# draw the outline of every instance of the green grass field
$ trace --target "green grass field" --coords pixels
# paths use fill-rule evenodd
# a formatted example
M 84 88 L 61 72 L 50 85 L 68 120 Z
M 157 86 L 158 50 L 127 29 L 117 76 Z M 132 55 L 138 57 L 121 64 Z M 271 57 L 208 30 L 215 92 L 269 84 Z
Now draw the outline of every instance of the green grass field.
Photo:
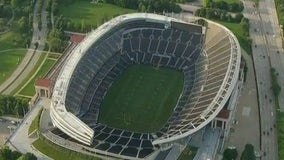
M 62 54 L 50 53 L 49 52 L 48 58 L 58 59 L 61 55 Z
M 249 54 L 251 54 L 252 50 L 251 52 L 251 47 L 249 42 L 245 35 L 243 30 L 240 24 L 236 23 L 229 22 L 217 21 L 219 23 L 223 25 L 232 31 L 237 38 L 242 48 Z
M 179 157 L 178 160 L 193 160 L 198 150 L 198 148 L 194 147 L 187 146 L 183 151 Z
M 34 85 L 37 78 L 42 77 L 46 74 L 56 61 L 55 60 L 47 59 L 46 60 L 41 68 L 36 75 L 28 84 L 19 94 L 29 96 L 33 96 L 35 94 L 35 90 Z
M 99 116 L 99 122 L 104 123 L 113 127 L 134 131 L 139 132 L 154 132 L 161 128 L 171 114 L 181 93 L 183 85 L 183 73 L 173 69 L 163 68 L 155 68 L 149 65 L 135 65 L 128 68 L 124 72 L 114 83 L 112 87 L 111 87 L 103 101 Z
M 2 52 L 0 50 L 0 84 L 4 82 L 13 72 L 21 62 L 21 61 L 25 55 L 27 51 L 28 50 L 22 49 L 24 50 L 14 50 Z
M 67 159 L 74 160 L 99 160 L 101 159 L 91 156 L 87 155 L 64 148 L 53 143 L 41 136 L 42 137 L 33 142 L 33 146 L 37 149 L 42 153 L 55 160 L 63 160 Z
M 35 120 L 34 118 L 31 124 L 28 131 L 28 134 L 32 133 L 33 131 L 38 129 L 39 127 L 39 122 L 41 114 L 43 110 L 44 109 L 41 109 L 38 114 L 35 118 Z
M 11 31 L 4 34 L 1 34 L 0 37 L 0 51 L 9 49 L 22 48 L 22 44 L 19 44 L 15 41 L 22 36 L 18 35 L 20 34 Z
M 127 9 L 117 6 L 105 3 L 103 4 L 91 4 L 89 0 L 82 0 L 80 1 L 75 1 L 71 4 L 67 5 L 59 5 L 59 8 L 60 14 L 69 19 L 74 23 L 79 26 L 83 25 L 82 24 L 82 23 L 86 26 L 94 26 L 102 24 L 103 19 L 110 19 L 114 16 L 120 15 L 122 14 L 134 12 L 136 10 Z
M 10 32 L 12 31 L 0 35 L 0 84 L 4 82 L 13 72 L 17 67 L 20 62 L 25 55 L 27 51 L 26 49 L 20 47 L 20 44 L 16 44 L 18 43 L 14 41 L 20 35 L 14 32 Z

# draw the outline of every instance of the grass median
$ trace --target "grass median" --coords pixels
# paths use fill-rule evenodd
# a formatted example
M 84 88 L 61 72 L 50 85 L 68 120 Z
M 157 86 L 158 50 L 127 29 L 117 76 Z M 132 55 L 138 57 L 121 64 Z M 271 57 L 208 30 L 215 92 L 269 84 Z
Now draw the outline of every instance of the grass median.
M 9 94 L 13 95 L 16 94 L 21 88 L 34 74 L 39 66 L 40 66 L 44 59 L 45 59 L 46 53 L 41 53 L 41 54 L 37 62 L 33 68 L 29 73 L 19 85 Z
M 196 154 L 197 154 L 198 148 L 194 147 L 187 146 L 180 155 L 178 159 L 179 160 L 193 160 Z
M 66 159 L 75 160 L 100 160 L 100 159 L 95 157 L 77 152 L 67 149 L 53 143 L 42 136 L 40 136 L 40 138 L 34 142 L 33 141 L 33 146 L 42 153 L 55 160 L 62 160 Z
M 39 127 L 39 122 L 41 114 L 43 110 L 44 109 L 41 109 L 35 118 L 32 122 L 29 128 L 28 133 L 29 134 L 38 129 Z

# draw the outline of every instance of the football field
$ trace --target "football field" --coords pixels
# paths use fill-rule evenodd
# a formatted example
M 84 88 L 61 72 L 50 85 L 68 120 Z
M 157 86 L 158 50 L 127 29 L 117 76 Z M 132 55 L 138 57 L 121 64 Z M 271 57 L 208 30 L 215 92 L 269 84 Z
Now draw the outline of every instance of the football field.
M 119 78 L 114 83 L 105 97 L 101 107 L 98 121 L 113 127 L 138 132 L 153 132 L 159 130 L 165 123 L 170 116 L 182 91 L 184 76 L 182 72 L 173 69 L 165 68 L 155 68 L 149 65 L 133 65 L 125 70 Z

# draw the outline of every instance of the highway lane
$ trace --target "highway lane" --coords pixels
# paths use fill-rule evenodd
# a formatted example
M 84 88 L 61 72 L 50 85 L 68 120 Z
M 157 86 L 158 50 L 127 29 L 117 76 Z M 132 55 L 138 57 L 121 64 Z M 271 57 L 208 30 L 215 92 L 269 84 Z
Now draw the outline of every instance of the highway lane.
M 275 42 L 271 39 L 276 37 L 276 33 L 275 24 L 274 25 L 268 21 L 273 21 L 268 17 L 272 17 L 271 12 L 273 5 L 268 5 L 266 1 L 260 1 L 259 5 L 259 9 L 253 7 L 254 1 L 244 1 L 245 5 L 245 15 L 250 21 L 250 35 L 252 39 L 253 45 L 252 43 L 254 65 L 255 67 L 257 82 L 259 98 L 260 113 L 261 119 L 260 123 L 261 127 L 261 145 L 260 147 L 262 151 L 262 160 L 277 160 L 277 154 L 278 156 L 277 147 L 277 142 L 276 138 L 277 136 L 274 128 L 275 120 L 275 108 L 274 104 L 273 93 L 271 89 L 271 83 L 270 66 L 279 66 L 279 62 L 273 61 L 271 55 L 274 50 L 278 50 L 277 46 L 280 45 Z
M 275 68 L 278 73 L 278 82 L 283 89 L 284 91 L 284 80 L 283 82 L 284 76 L 284 56 L 282 47 L 281 32 L 277 17 L 274 1 L 266 0 L 262 3 L 261 2 L 259 8 L 260 14 L 260 18 L 261 16 L 263 26 L 269 49 L 269 54 L 271 61 L 271 66 Z M 283 90 L 280 94 L 279 98 L 280 106 L 281 110 L 284 111 L 284 93 Z

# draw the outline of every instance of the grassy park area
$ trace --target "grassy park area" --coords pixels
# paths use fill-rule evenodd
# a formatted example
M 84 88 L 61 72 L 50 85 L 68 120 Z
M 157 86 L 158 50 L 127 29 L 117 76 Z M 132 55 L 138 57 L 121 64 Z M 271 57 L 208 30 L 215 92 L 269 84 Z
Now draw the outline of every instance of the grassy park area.
M 4 82 L 13 72 L 17 67 L 18 66 L 25 55 L 27 51 L 26 49 L 20 47 L 20 46 L 16 41 L 15 39 L 19 36 L 17 33 L 12 32 L 8 32 L 0 35 L 0 84 Z
M 194 147 L 187 146 L 183 151 L 179 157 L 178 160 L 193 160 L 198 150 L 198 148 Z
M 21 61 L 25 55 L 27 51 L 28 50 L 22 49 L 20 50 L 12 50 L 0 52 L 0 84 L 4 82 L 13 72 L 21 62 Z
M 99 116 L 99 122 L 118 128 L 139 132 L 154 132 L 161 128 L 168 119 L 172 112 L 182 91 L 183 83 L 183 74 L 182 72 L 167 68 L 155 68 L 149 65 L 135 65 L 126 69 L 121 76 L 117 79 L 109 90 L 103 101 Z
M 22 48 L 22 44 L 18 44 L 20 43 L 16 40 L 21 38 L 20 34 L 10 31 L 9 32 L 2 34 L 0 34 L 0 51 L 6 50 L 9 49 Z
M 83 0 L 81 1 L 75 1 L 72 3 L 67 5 L 63 4 L 59 5 L 59 10 L 62 15 L 71 21 L 72 26 L 71 28 L 79 29 L 92 27 L 92 28 L 101 24 L 106 20 L 108 20 L 115 16 L 128 13 L 135 12 L 135 10 L 128 9 L 124 8 L 114 5 L 105 3 L 101 4 L 94 4 L 90 3 L 90 1 Z
M 242 27 L 239 23 L 226 22 L 220 21 L 216 21 L 219 23 L 223 25 L 232 31 L 237 38 L 242 48 L 249 54 L 251 54 L 252 50 L 251 52 L 251 47 L 250 43 L 251 44 L 250 40 L 246 37 L 245 33 Z

